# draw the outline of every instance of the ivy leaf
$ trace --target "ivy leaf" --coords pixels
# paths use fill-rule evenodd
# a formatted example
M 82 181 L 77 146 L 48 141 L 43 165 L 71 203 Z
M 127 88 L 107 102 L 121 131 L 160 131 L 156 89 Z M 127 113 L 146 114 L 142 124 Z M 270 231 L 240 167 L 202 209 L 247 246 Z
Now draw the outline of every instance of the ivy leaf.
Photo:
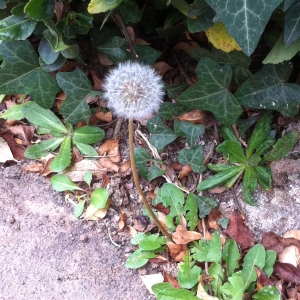
M 158 112 L 159 116 L 167 120 L 173 120 L 174 116 L 178 116 L 183 114 L 187 112 L 189 110 L 188 108 L 178 104 L 179 103 L 175 103 L 163 102 L 160 107 L 159 111 Z M 184 84 L 180 90 L 182 90 L 185 86 Z M 173 98 L 175 97 L 170 97 Z
M 195 173 L 199 173 L 204 171 L 205 169 L 205 165 L 204 167 L 202 158 L 203 154 L 202 146 L 197 146 L 193 149 L 186 150 L 184 149 L 180 150 L 178 158 L 179 163 L 186 165 L 190 165 L 192 169 Z
M 159 58 L 162 53 L 162 52 L 155 49 L 151 47 L 137 44 L 134 47 L 142 63 L 149 65 L 153 65 L 158 58 Z M 132 56 L 134 59 L 133 53 Z
M 64 115 L 66 121 L 72 124 L 76 124 L 83 120 L 89 120 L 91 115 L 89 107 L 86 102 L 86 98 L 94 94 L 92 86 L 90 82 L 82 70 L 78 69 L 72 72 L 61 72 L 57 74 L 57 80 L 58 84 L 61 88 L 67 95 L 66 99 L 63 103 L 60 109 L 60 113 Z
M 55 100 L 55 96 L 59 89 L 56 82 L 51 75 L 40 68 L 38 56 L 36 55 L 35 51 L 28 40 L 23 41 L 12 41 L 14 42 L 3 41 L 0 45 L 0 52 L 6 64 L 5 67 L 0 70 L 0 93 L 5 94 L 18 94 L 16 93 L 30 94 L 32 98 L 36 103 L 45 108 L 50 108 Z
M 34 123 L 34 124 L 53 131 L 61 133 L 67 133 L 67 129 L 61 121 L 51 110 L 42 108 L 42 107 L 33 102 L 29 102 L 32 104 L 24 106 L 23 111 L 24 117 L 26 117 L 30 122 Z
M 165 207 L 170 207 L 170 212 L 169 214 L 170 218 L 177 217 L 175 216 L 179 217 L 183 210 L 184 198 L 183 193 L 175 185 L 167 183 L 165 183 L 162 188 L 161 190 L 161 194 L 162 202 Z
M 158 256 L 151 252 L 145 251 L 138 249 L 130 255 L 125 265 L 126 268 L 131 268 L 136 269 L 141 267 L 147 263 L 149 259 L 154 258 Z
M 238 263 L 240 256 L 239 250 L 237 245 L 235 241 L 231 239 L 229 239 L 227 240 L 222 253 L 222 257 L 223 259 L 226 263 L 226 273 L 227 277 L 229 277 L 233 275 L 235 269 L 237 269 L 239 265 L 238 264 Z
M 85 144 L 91 144 L 96 143 L 104 138 L 105 134 L 105 133 L 102 129 L 95 126 L 83 126 L 79 128 L 76 128 L 73 133 L 73 139 L 76 143 L 77 142 Z
M 62 67 L 65 63 L 66 62 L 66 58 L 62 55 L 59 52 L 59 55 L 57 59 L 56 59 L 54 63 L 50 64 L 46 64 L 41 58 L 39 58 L 39 62 L 42 69 L 47 72 L 52 72 L 57 70 Z
M 222 293 L 227 295 L 229 298 L 230 299 L 241 299 L 243 298 L 244 290 L 244 283 L 241 272 L 236 272 L 238 273 L 234 273 L 231 278 L 230 276 L 228 279 L 228 282 L 225 282 L 224 284 L 220 289 Z M 228 297 L 223 297 L 226 298 Z
M 197 266 L 195 266 L 195 261 L 193 261 L 192 256 L 191 256 L 189 251 L 187 251 L 186 256 L 183 258 L 184 262 L 179 264 L 178 273 L 178 282 L 182 288 L 190 289 L 191 288 L 198 282 L 198 277 L 200 276 L 201 268 Z
M 196 19 L 192 18 L 187 18 L 188 31 L 191 33 L 195 33 L 207 30 L 208 29 L 213 26 L 213 17 L 215 16 L 215 12 L 214 11 L 211 7 L 207 6 L 207 7 L 202 8 Z
M 244 258 L 242 273 L 242 275 L 244 283 L 245 290 L 248 288 L 251 283 L 255 281 L 257 277 L 255 269 L 255 265 L 262 269 L 264 267 L 265 261 L 265 257 L 266 255 L 264 247 L 260 244 L 257 244 L 249 250 L 249 251 Z
M 194 195 L 195 198 L 197 203 L 199 214 L 199 218 L 203 218 L 211 212 L 212 208 L 216 207 L 218 204 L 216 200 L 212 198 L 201 196 Z
M 39 21 L 50 18 L 53 15 L 55 6 L 55 1 L 53 0 L 30 0 L 25 7 L 24 12 L 28 14 L 30 18 Z
M 121 0 L 91 0 L 88 6 L 88 12 L 91 14 L 97 14 L 102 12 L 106 12 L 115 8 L 123 1 Z
M 137 23 L 141 20 L 142 16 L 142 11 L 141 11 L 136 3 L 132 1 L 128 1 L 121 3 L 118 8 L 122 16 L 122 18 L 125 24 L 130 23 L 128 22 Z
M 293 148 L 299 136 L 297 132 L 292 132 L 285 135 L 278 140 L 273 147 L 273 149 L 265 156 L 263 158 L 261 162 L 264 163 L 264 162 L 268 162 L 280 159 L 290 153 L 290 152 Z
M 241 106 L 240 106 L 235 98 L 228 90 L 232 75 L 232 71 L 229 65 L 220 66 L 217 62 L 209 58 L 203 58 L 199 63 L 197 68 L 198 82 L 193 86 L 189 88 L 177 98 L 178 102 L 190 108 L 206 110 L 211 111 L 222 124 L 226 125 L 230 125 L 234 124 L 239 116 L 242 112 Z
M 186 121 L 182 121 L 179 126 L 180 130 L 184 132 L 186 136 L 187 141 L 190 147 L 193 148 L 195 145 L 196 140 L 198 137 L 199 136 L 204 134 L 205 130 L 205 126 L 201 124 L 196 124 L 196 125 L 190 122 Z
M 34 30 L 36 26 L 36 21 L 33 20 L 28 18 L 24 18 L 21 16 L 16 16 L 12 15 L 4 19 L 0 20 L 0 39 L 2 40 L 11 41 L 20 40 L 24 40 L 30 36 Z M 13 50 L 13 48 L 10 49 Z
M 225 25 L 229 33 L 237 42 L 243 50 L 243 52 L 249 56 L 253 53 L 266 26 L 274 10 L 283 0 L 253 0 L 249 1 L 239 0 L 207 0 L 206 2 L 212 7 L 221 18 Z
M 146 150 L 142 148 L 137 148 L 139 149 L 135 149 L 134 154 L 137 168 L 138 168 L 140 175 L 148 181 L 150 182 L 155 178 L 161 176 L 165 173 L 165 171 L 160 169 L 161 168 L 157 167 L 154 161 Z M 153 162 L 153 163 L 149 168 L 147 165 L 148 162 Z
M 298 11 L 299 13 L 300 7 L 300 1 L 298 0 L 297 0 L 290 6 L 286 13 L 285 19 L 284 32 L 284 41 L 287 46 L 289 46 L 290 45 L 300 37 L 300 17 Z
M 182 83 L 178 84 L 169 84 L 171 85 L 165 84 L 165 89 L 169 98 L 174 98 L 186 87 L 186 83 Z M 160 110 L 162 110 L 162 106 L 167 104 L 168 105 L 174 105 L 173 103 L 165 102 L 163 102 L 161 106 Z M 181 108 L 183 107 L 175 103 L 175 107 Z M 180 114 L 174 114 L 176 116 Z
M 39 143 L 31 146 L 27 148 L 24 154 L 25 157 L 31 159 L 37 159 L 47 155 L 50 152 L 55 150 L 61 144 L 64 139 L 65 138 L 54 138 L 52 139 L 46 140 Z
M 101 209 L 105 208 L 109 196 L 108 191 L 104 188 L 96 188 L 91 195 L 91 201 L 92 205 L 99 209 Z
M 66 137 L 63 141 L 60 147 L 60 151 L 59 152 L 50 165 L 50 169 L 54 172 L 60 172 L 67 168 L 71 162 L 71 137 Z
M 50 181 L 54 190 L 61 192 L 64 191 L 83 190 L 74 183 L 68 178 L 68 176 L 62 174 L 58 174 L 51 177 Z
M 164 124 L 161 118 L 157 116 L 154 117 L 147 121 L 147 128 L 151 134 L 149 141 L 158 151 L 160 153 L 162 152 L 164 147 L 169 144 L 177 138 L 177 137 L 173 130 L 172 130 Z
M 195 197 L 193 193 L 189 193 L 187 197 L 186 202 L 184 206 L 185 218 L 187 222 L 189 229 L 192 231 L 196 228 L 198 219 L 198 210 L 197 203 Z
M 288 62 L 283 62 L 285 63 L 274 65 L 264 65 L 262 69 L 256 73 L 242 84 L 238 89 L 235 95 L 241 105 L 261 109 L 277 110 L 278 111 L 285 116 L 293 116 L 297 114 L 300 106 L 300 100 L 299 96 L 300 90 L 300 86 L 290 83 L 284 83 L 288 80 L 292 70 L 292 65 Z
M 139 244 L 139 248 L 142 250 L 147 251 L 151 251 L 155 250 L 159 248 L 166 243 L 166 239 L 162 236 L 159 236 L 159 233 L 155 233 L 157 234 L 146 235 L 140 240 Z

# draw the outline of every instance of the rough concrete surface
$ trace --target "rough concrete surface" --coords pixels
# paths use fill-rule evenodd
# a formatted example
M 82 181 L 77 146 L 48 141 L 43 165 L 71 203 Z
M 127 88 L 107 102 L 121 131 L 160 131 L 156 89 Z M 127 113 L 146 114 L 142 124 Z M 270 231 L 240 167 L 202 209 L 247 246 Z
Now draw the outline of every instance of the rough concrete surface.
M 0 299 L 11 300 L 43 300 L 72 300 L 76 299 L 85 300 L 120 300 L 133 299 L 139 300 L 154 299 L 144 286 L 137 271 L 125 269 L 124 264 L 131 249 L 127 241 L 119 248 L 113 245 L 104 226 L 98 229 L 96 222 L 79 221 L 72 216 L 72 208 L 64 199 L 63 194 L 54 192 L 47 180 L 39 176 L 28 172 L 24 172 L 20 166 L 13 166 L 5 168 L 0 168 Z

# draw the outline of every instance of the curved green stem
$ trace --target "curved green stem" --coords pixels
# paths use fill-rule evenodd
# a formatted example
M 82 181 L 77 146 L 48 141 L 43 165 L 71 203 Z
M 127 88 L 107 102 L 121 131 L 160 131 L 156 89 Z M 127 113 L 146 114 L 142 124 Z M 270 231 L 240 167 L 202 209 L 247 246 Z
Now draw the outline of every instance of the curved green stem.
M 142 201 L 147 210 L 154 221 L 155 223 L 161 231 L 168 239 L 172 239 L 172 237 L 167 231 L 162 224 L 158 219 L 154 213 L 147 200 L 140 186 L 138 175 L 136 171 L 136 167 L 134 154 L 134 150 L 133 131 L 134 133 L 133 126 L 133 120 L 129 118 L 129 138 L 130 158 L 131 164 L 132 174 L 136 188 L 138 192 L 142 199 Z

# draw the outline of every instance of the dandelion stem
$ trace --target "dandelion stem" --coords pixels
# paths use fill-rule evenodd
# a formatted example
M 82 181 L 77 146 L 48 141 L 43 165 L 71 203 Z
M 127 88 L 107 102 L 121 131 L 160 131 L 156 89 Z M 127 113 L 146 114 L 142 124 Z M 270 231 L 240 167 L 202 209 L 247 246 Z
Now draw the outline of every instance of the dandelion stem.
M 172 239 L 171 235 L 169 234 L 162 224 L 158 219 L 154 213 L 147 200 L 140 186 L 140 184 L 138 176 L 136 171 L 136 167 L 134 154 L 134 150 L 133 131 L 134 133 L 133 126 L 133 120 L 129 118 L 129 138 L 130 158 L 131 164 L 132 174 L 136 188 L 138 192 L 142 199 L 142 201 L 148 212 L 155 223 L 161 231 L 167 238 Z

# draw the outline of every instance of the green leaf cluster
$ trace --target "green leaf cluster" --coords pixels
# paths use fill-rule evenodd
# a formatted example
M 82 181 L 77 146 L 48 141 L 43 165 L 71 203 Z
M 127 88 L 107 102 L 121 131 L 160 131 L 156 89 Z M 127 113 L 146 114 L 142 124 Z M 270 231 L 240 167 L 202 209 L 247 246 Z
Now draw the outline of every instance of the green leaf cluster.
M 216 175 L 201 182 L 197 187 L 198 191 L 209 189 L 215 186 L 224 185 L 229 188 L 241 177 L 243 177 L 243 182 L 242 189 L 244 201 L 251 205 L 256 205 L 252 198 L 252 194 L 258 184 L 263 190 L 267 190 L 271 188 L 271 169 L 266 164 L 272 161 L 277 160 L 287 155 L 293 148 L 298 138 L 298 134 L 295 132 L 288 133 L 275 142 L 275 139 L 270 136 L 272 117 L 272 111 L 267 111 L 258 122 L 253 132 L 246 150 L 242 148 L 241 144 L 230 127 L 223 127 L 221 131 L 225 141 L 218 146 L 216 152 L 222 152 L 224 156 L 228 161 L 228 164 L 208 164 L 208 168 L 218 173 Z

